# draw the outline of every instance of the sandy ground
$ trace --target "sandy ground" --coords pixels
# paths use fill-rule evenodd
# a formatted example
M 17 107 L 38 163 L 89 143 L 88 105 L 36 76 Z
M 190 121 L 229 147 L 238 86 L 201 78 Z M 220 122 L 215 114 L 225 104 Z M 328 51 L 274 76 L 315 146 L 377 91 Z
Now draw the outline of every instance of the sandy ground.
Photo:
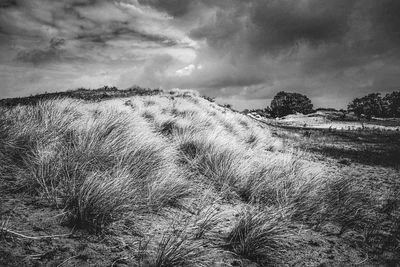
M 305 115 L 299 114 L 293 115 L 289 115 L 282 118 L 272 119 L 267 119 L 260 116 L 255 115 L 251 114 L 249 116 L 255 119 L 269 124 L 276 125 L 296 127 L 303 128 L 324 129 L 339 130 L 366 130 L 389 131 L 400 131 L 400 123 L 397 125 L 390 125 L 394 123 L 390 120 L 379 119 L 375 119 L 372 121 L 366 121 L 362 122 L 356 121 L 333 121 L 328 119 L 327 116 L 321 113 L 317 113 L 315 114 Z M 385 121 L 393 123 L 387 123 L 389 125 L 385 125 Z

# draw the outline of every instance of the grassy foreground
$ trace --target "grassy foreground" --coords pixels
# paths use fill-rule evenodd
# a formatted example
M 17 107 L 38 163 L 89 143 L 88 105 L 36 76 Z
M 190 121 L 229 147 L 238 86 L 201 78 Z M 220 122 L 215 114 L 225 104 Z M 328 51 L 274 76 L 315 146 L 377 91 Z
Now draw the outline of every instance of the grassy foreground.
M 0 107 L 0 265 L 99 266 L 246 266 L 293 265 L 398 263 L 400 231 L 400 189 L 398 184 L 379 196 L 370 188 L 348 176 L 325 171 L 324 166 L 311 160 L 306 153 L 284 144 L 280 138 L 273 137 L 269 129 L 243 115 L 219 106 L 200 97 L 193 91 L 172 91 L 150 96 L 139 96 L 94 102 L 65 98 L 39 101 L 33 104 Z

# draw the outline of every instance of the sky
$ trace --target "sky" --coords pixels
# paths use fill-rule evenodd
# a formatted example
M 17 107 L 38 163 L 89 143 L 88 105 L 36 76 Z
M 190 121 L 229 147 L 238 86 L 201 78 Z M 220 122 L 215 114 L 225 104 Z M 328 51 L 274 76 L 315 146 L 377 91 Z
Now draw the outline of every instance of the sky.
M 137 85 L 144 87 L 168 89 L 177 88 L 198 90 L 201 94 L 216 98 L 219 103 L 231 103 L 235 109 L 265 108 L 278 91 L 298 92 L 307 95 L 316 107 L 345 108 L 351 99 L 373 92 L 387 93 L 400 89 L 400 0 L 392 0 L 58 0 L 0 0 L 0 98 L 25 96 L 46 92 L 60 91 L 82 87 L 97 88 L 106 85 L 122 89 Z

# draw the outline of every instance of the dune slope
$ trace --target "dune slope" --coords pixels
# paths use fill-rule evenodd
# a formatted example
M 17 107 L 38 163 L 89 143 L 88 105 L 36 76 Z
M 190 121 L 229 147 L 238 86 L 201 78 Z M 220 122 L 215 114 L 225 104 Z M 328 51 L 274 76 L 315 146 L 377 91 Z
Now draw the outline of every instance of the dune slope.
M 66 98 L 40 101 L 35 104 L 0 108 L 0 240 L 0 265 L 99 266 L 261 266 L 276 264 L 300 265 L 304 266 L 339 263 L 354 264 L 363 262 L 366 256 L 363 249 L 344 240 L 340 234 L 351 232 L 355 240 L 362 238 L 372 220 L 377 216 L 367 190 L 350 179 L 326 173 L 321 165 L 307 160 L 303 153 L 283 144 L 279 138 L 273 136 L 267 127 L 243 115 L 222 107 L 201 97 L 193 91 L 172 91 L 150 96 L 139 96 L 94 102 Z M 325 234 L 328 228 L 337 234 Z

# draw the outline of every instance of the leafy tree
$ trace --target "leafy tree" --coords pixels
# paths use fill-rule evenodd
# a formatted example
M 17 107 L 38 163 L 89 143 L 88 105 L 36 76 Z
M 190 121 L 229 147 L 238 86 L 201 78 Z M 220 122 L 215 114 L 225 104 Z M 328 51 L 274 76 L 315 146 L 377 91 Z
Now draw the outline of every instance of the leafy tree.
M 306 96 L 298 93 L 292 93 L 281 91 L 274 98 L 271 103 L 271 114 L 276 117 L 280 117 L 299 112 L 300 113 L 307 114 L 313 112 L 313 106 L 310 99 Z
M 356 116 L 360 118 L 363 114 L 368 120 L 370 120 L 372 116 L 380 117 L 384 116 L 385 106 L 384 102 L 380 95 L 380 93 L 372 93 L 360 98 L 356 98 L 348 105 L 348 109 L 349 111 L 353 111 L 356 115 Z
M 386 95 L 383 99 L 384 107 L 384 112 L 387 117 L 400 117 L 400 91 L 396 91 Z

